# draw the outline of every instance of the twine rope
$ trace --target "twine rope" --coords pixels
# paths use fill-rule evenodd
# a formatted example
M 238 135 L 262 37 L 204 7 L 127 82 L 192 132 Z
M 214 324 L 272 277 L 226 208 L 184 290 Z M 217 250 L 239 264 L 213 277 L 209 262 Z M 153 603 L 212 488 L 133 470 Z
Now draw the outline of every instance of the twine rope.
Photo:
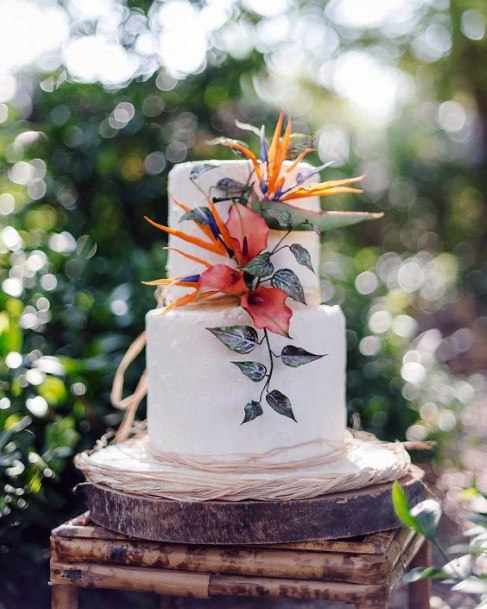
M 384 450 L 384 463 L 379 467 L 350 467 L 348 471 L 339 471 L 342 460 L 338 459 L 333 463 L 325 463 L 320 466 L 264 470 L 247 473 L 240 471 L 222 471 L 218 466 L 206 464 L 203 468 L 200 463 L 165 463 L 154 458 L 148 446 L 148 437 L 144 434 L 130 439 L 123 443 L 109 446 L 100 450 L 86 451 L 76 456 L 75 465 L 83 471 L 88 481 L 127 493 L 150 497 L 155 497 L 194 502 L 213 500 L 238 501 L 247 499 L 260 500 L 285 500 L 311 498 L 328 493 L 356 489 L 397 479 L 406 474 L 410 466 L 409 456 L 401 443 L 381 443 L 372 436 L 366 439 L 359 436 L 348 442 L 342 459 L 360 464 L 360 454 L 379 446 Z

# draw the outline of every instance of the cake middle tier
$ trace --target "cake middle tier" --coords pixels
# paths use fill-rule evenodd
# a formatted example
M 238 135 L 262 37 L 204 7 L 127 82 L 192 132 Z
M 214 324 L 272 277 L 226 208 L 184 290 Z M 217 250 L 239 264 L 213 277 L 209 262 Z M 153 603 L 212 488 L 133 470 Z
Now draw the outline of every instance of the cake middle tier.
M 256 343 L 248 353 L 238 353 L 228 347 L 215 334 L 215 329 L 251 325 L 251 319 L 241 307 L 206 306 L 201 305 L 174 310 L 161 316 L 161 309 L 150 311 L 146 316 L 148 389 L 148 428 L 150 447 L 154 454 L 170 454 L 178 457 L 193 456 L 208 456 L 219 462 L 230 462 L 244 455 L 268 456 L 272 460 L 283 463 L 320 456 L 337 450 L 344 438 L 346 419 L 345 396 L 345 322 L 341 309 L 336 306 L 304 307 L 294 310 L 290 330 L 291 339 L 269 333 L 270 348 L 275 355 L 271 365 L 269 349 L 262 330 L 251 330 Z M 321 357 L 312 361 L 294 360 L 292 366 L 286 365 L 279 356 L 285 346 L 298 347 Z M 267 377 L 254 381 L 245 374 L 236 363 L 257 362 L 265 366 L 265 373 L 272 373 L 269 386 L 265 388 Z M 288 399 L 295 420 L 280 413 L 269 404 L 265 396 L 275 390 Z M 263 413 L 243 424 L 245 406 L 253 402 L 259 403 Z

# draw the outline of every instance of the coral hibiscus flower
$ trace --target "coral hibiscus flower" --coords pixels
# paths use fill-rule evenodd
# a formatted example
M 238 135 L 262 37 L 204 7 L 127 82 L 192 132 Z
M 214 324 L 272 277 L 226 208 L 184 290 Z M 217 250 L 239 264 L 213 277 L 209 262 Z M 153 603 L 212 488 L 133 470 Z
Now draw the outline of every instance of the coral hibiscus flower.
M 274 333 L 289 337 L 289 328 L 292 311 L 285 303 L 287 295 L 284 291 L 279 288 L 269 288 L 261 286 L 250 292 L 243 294 L 241 301 L 241 306 L 248 312 L 257 328 L 266 329 Z

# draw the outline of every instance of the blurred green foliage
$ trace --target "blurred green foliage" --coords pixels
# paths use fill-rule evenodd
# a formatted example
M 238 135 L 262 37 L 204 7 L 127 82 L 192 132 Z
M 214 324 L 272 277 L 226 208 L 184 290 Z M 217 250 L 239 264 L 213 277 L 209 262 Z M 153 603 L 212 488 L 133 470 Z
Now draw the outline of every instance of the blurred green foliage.
M 470 361 L 464 378 L 453 376 L 446 362 L 453 364 L 485 335 L 485 295 L 487 291 L 485 185 L 485 139 L 476 135 L 487 128 L 486 79 L 478 66 L 485 45 L 468 39 L 459 31 L 463 12 L 455 4 L 444 10 L 454 33 L 452 52 L 432 63 L 412 57 L 404 37 L 396 40 L 403 66 L 421 83 L 420 96 L 411 100 L 381 131 L 362 125 L 333 92 L 303 73 L 292 91 L 307 100 L 301 112 L 294 101 L 262 99 L 262 80 L 276 81 L 276 66 L 263 51 L 252 50 L 244 59 L 220 58 L 200 73 L 178 80 L 164 70 L 119 89 L 70 82 L 62 68 L 37 80 L 28 113 L 11 104 L 0 137 L 0 390 L 0 606 L 47 606 L 46 548 L 50 528 L 81 510 L 81 496 L 72 489 L 82 479 L 72 466 L 73 453 L 91 447 L 107 428 L 117 426 L 122 415 L 110 407 L 109 397 L 112 375 L 126 347 L 144 327 L 144 315 L 154 305 L 153 294 L 140 280 L 163 275 L 165 260 L 161 237 L 142 220 L 146 214 L 164 221 L 167 210 L 165 197 L 167 172 L 175 162 L 227 154 L 205 143 L 217 134 L 243 138 L 233 120 L 273 123 L 279 106 L 298 115 L 299 130 L 319 131 L 319 155 L 347 152 L 326 177 L 368 173 L 368 181 L 361 207 L 385 210 L 386 218 L 378 224 L 327 233 L 322 256 L 322 291 L 325 302 L 342 304 L 348 323 L 348 399 L 351 424 L 359 416 L 364 427 L 384 438 L 437 439 L 448 445 L 461 422 L 462 405 L 472 402 L 484 383 L 477 371 L 484 362 Z M 435 119 L 444 102 L 454 98 L 470 111 L 472 123 L 463 141 L 448 128 L 448 110 L 459 111 L 457 106 L 444 107 L 443 125 Z M 336 27 L 344 50 L 393 44 L 385 34 L 376 29 L 352 38 Z M 142 357 L 128 372 L 127 386 L 132 388 L 143 367 Z M 337 205 L 358 208 L 358 203 L 341 197 Z M 421 28 L 431 19 L 431 7 L 421 15 Z M 240 17 L 258 23 L 256 15 L 244 15 Z M 301 2 L 301 11 L 317 5 Z M 321 51 L 310 49 L 310 62 Z

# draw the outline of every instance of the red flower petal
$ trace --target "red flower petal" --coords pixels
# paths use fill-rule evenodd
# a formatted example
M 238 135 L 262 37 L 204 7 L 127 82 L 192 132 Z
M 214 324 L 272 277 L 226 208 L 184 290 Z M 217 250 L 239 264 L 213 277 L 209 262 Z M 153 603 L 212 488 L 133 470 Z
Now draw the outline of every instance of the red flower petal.
M 226 226 L 235 246 L 236 257 L 240 265 L 243 265 L 256 256 L 266 248 L 269 231 L 267 224 L 263 217 L 242 204 L 236 203 L 231 207 Z
M 278 288 L 273 288 L 259 287 L 249 293 L 244 293 L 241 300 L 241 305 L 250 315 L 254 323 L 257 328 L 266 329 L 271 332 L 289 337 L 289 328 L 292 311 L 285 303 L 287 295 L 284 291 Z
M 223 264 L 217 264 L 200 274 L 199 283 L 200 287 L 209 290 L 217 291 L 231 295 L 239 295 L 249 290 L 243 278 L 243 273 L 236 269 Z

